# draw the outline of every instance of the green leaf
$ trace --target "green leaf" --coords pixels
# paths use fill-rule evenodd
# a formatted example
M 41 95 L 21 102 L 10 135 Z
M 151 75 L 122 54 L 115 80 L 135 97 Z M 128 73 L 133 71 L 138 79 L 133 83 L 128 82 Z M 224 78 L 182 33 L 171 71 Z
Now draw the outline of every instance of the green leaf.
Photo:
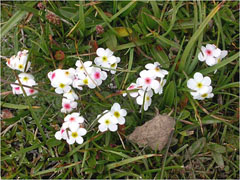
M 226 148 L 223 146 L 215 143 L 211 143 L 209 144 L 208 145 L 208 149 L 210 149 L 212 151 L 219 153 L 225 153 L 226 152 Z
M 222 154 L 216 152 L 212 152 L 212 155 L 214 160 L 218 165 L 219 166 L 221 167 L 219 168 L 224 168 L 224 163 Z
M 155 48 L 157 47 L 152 47 L 150 50 L 152 55 L 154 59 L 160 63 L 163 68 L 169 68 L 170 63 L 169 60 L 169 59 L 165 52 L 161 47 L 157 49 Z
M 219 3 L 209 14 L 198 28 L 198 30 L 193 34 L 186 47 L 182 55 L 182 56 L 179 66 L 179 71 L 181 72 L 182 70 L 187 68 L 186 66 L 185 68 L 187 58 L 188 58 L 190 51 L 191 51 L 194 44 L 197 40 L 201 33 L 203 33 L 204 29 L 208 24 L 209 22 L 218 11 L 220 8 L 222 4 L 223 3 Z
M 2 107 L 14 109 L 29 109 L 29 106 L 27 105 L 15 104 L 7 103 L 0 101 L 0 104 Z M 31 107 L 36 109 L 37 108 L 41 108 L 38 106 L 33 106 Z
M 117 39 L 115 34 L 110 31 L 109 31 L 105 33 L 104 32 L 104 37 L 108 37 L 107 42 L 106 40 L 106 45 L 109 49 L 114 50 L 117 46 Z
M 52 147 L 57 146 L 61 144 L 61 141 L 58 140 L 54 138 L 50 138 L 52 139 L 47 140 L 46 144 L 50 147 Z
M 174 80 L 173 82 L 172 80 L 168 85 L 164 91 L 164 95 L 163 100 L 164 104 L 165 104 L 171 107 L 173 105 L 175 94 L 176 89 L 175 84 Z
M 155 22 L 157 21 L 155 21 L 150 17 L 147 15 L 152 15 L 151 12 L 151 11 L 144 7 L 143 9 L 142 7 L 141 14 L 142 21 L 146 28 L 154 29 L 158 27 L 158 23 Z
M 206 139 L 207 138 L 203 137 L 201 138 L 196 141 L 190 146 L 188 150 L 190 155 L 193 156 L 191 155 L 196 155 L 200 153 L 204 147 L 206 143 Z
M 147 154 L 149 155 L 144 155 L 132 158 L 130 158 L 123 160 L 119 162 L 113 163 L 107 165 L 107 169 L 110 169 L 108 170 L 115 168 L 120 167 L 118 166 L 123 166 L 123 165 L 132 163 L 139 160 L 152 157 L 156 156 L 160 156 L 157 154 Z
M 18 11 L 5 23 L 1 29 L 0 38 L 1 38 L 7 34 L 12 28 L 16 26 L 18 22 L 22 20 L 27 13 L 28 12 L 20 10 Z M 27 2 L 22 6 L 28 7 L 32 7 L 38 2 L 33 1 L 31 2 Z

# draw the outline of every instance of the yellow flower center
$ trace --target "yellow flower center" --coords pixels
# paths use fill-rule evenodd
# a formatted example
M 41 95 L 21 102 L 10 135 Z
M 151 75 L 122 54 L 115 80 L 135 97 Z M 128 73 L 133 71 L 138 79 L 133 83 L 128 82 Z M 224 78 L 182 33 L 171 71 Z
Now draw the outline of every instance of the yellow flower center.
M 61 83 L 60 83 L 59 87 L 62 88 L 66 87 L 65 86 L 65 84 Z
M 115 117 L 118 118 L 120 117 L 120 113 L 117 111 L 115 111 L 114 114 Z
M 22 63 L 21 65 L 20 63 L 18 66 L 19 69 L 22 69 L 23 67 Z
M 219 57 L 217 61 L 219 64 L 221 61 L 221 59 Z
M 83 82 L 86 86 L 88 83 L 88 79 L 84 79 Z
M 108 118 L 106 121 L 105 119 L 105 124 L 108 125 L 110 124 L 110 120 Z
M 160 71 L 160 69 L 161 68 L 157 67 L 156 66 L 155 71 L 159 72 L 157 71 Z
M 65 75 L 69 76 L 67 75 L 71 74 L 67 71 L 65 73 Z
M 198 88 L 202 88 L 203 84 L 202 83 L 198 83 L 197 86 Z
M 149 101 L 150 99 L 150 97 L 148 95 L 146 98 L 146 101 Z
M 112 66 L 110 67 L 114 68 L 116 65 L 116 63 L 110 65 Z
M 82 70 L 85 69 L 83 67 L 83 66 L 78 69 Z
M 207 97 L 207 95 L 209 94 L 205 93 L 201 95 L 203 98 Z
M 106 56 L 103 56 L 102 59 L 104 62 L 108 62 L 106 61 L 108 60 Z
M 73 138 L 79 137 L 78 136 L 77 132 L 73 132 L 72 135 Z
M 29 78 L 28 77 L 24 77 L 23 80 L 24 81 L 28 81 Z
M 71 91 L 70 89 L 69 94 L 72 94 L 72 90 Z

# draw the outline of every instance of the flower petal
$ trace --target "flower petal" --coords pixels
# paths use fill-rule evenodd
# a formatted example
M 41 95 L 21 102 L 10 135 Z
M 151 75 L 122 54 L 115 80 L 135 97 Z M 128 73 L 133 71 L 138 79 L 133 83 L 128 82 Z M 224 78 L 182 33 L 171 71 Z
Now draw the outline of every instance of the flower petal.
M 79 136 L 76 138 L 76 142 L 79 144 L 82 144 L 84 140 L 83 139 L 81 136 Z
M 97 55 L 101 57 L 106 55 L 105 50 L 102 48 L 98 48 L 96 52 Z
M 198 81 L 196 82 L 201 82 L 203 78 L 203 75 L 201 73 L 197 72 L 194 74 L 194 80 Z
M 109 126 L 109 130 L 112 131 L 112 132 L 117 131 L 118 127 L 116 124 L 110 124 Z
M 107 130 L 107 126 L 104 124 L 100 124 L 98 127 L 101 133 L 102 132 L 103 132 Z

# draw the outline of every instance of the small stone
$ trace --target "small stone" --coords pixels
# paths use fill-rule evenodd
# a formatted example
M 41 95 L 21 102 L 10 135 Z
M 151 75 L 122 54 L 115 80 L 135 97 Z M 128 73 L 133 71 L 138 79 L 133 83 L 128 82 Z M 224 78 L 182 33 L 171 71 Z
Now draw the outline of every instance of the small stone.
M 175 120 L 171 117 L 166 115 L 161 115 L 157 114 L 152 120 L 147 121 L 144 125 L 136 127 L 136 128 L 128 137 L 129 140 L 137 144 L 141 147 L 148 146 L 153 150 L 157 150 L 161 151 L 167 143 L 170 135 L 171 133 L 174 129 L 175 124 Z

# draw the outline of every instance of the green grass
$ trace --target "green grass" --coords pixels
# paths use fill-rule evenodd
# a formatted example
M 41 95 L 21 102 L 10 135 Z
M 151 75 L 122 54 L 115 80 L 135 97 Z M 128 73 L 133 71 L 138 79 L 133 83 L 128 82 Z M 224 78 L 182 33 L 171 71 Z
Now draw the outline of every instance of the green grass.
M 39 84 L 39 93 L 35 99 L 3 93 L 11 90 L 10 83 L 15 81 L 15 74 L 6 66 L 4 58 L 1 59 L 1 110 L 8 109 L 13 113 L 13 118 L 1 120 L 1 179 L 7 179 L 54 178 L 58 179 L 85 178 L 115 179 L 122 178 L 141 179 L 165 178 L 172 179 L 211 179 L 215 178 L 230 179 L 239 179 L 239 45 L 239 6 L 237 1 L 228 1 L 224 2 L 212 1 L 205 2 L 201 1 L 136 1 L 106 1 L 93 3 L 89 1 L 70 1 L 66 2 L 54 1 L 43 2 L 46 10 L 39 10 L 34 2 L 1 2 L 1 56 L 9 57 L 24 49 L 29 49 L 32 66 L 31 72 Z M 55 132 L 60 129 L 64 116 L 60 111 L 61 107 L 61 97 L 55 94 L 47 77 L 47 73 L 59 67 L 66 69 L 74 66 L 79 52 L 83 61 L 94 60 L 95 47 L 90 46 L 94 42 L 100 47 L 113 49 L 115 55 L 121 57 L 121 61 L 118 67 L 123 68 L 114 75 L 110 75 L 100 87 L 101 89 L 77 91 L 82 100 L 78 102 L 78 109 L 87 120 L 86 127 L 88 131 L 83 144 L 70 146 L 64 141 L 59 141 L 54 138 Z M 175 130 L 167 145 L 161 152 L 153 151 L 148 148 L 141 148 L 123 138 L 123 145 L 117 133 L 97 133 L 97 125 L 96 116 L 105 110 L 110 108 L 115 101 L 128 111 L 123 137 L 128 135 L 138 126 L 153 118 L 155 114 L 155 107 L 159 109 L 160 114 L 169 114 L 176 119 Z M 148 111 L 139 114 L 140 107 L 136 105 L 133 99 L 119 95 L 113 96 L 119 90 L 124 90 L 130 83 L 135 81 L 145 64 L 158 61 L 169 71 L 163 95 L 154 95 L 153 102 Z M 186 86 L 187 79 L 192 77 L 195 72 L 200 72 L 211 77 L 215 98 L 202 101 L 193 100 Z M 208 67 L 197 59 L 201 46 L 209 43 L 215 44 L 221 49 L 228 50 L 228 56 L 220 63 L 212 67 Z M 46 19 L 46 11 L 52 12 L 60 17 L 61 21 L 59 25 L 53 24 Z M 54 55 L 57 50 L 64 51 L 65 57 L 63 61 L 54 60 Z M 96 35 L 96 25 L 103 25 L 105 33 L 100 35 Z M 112 83 L 118 88 L 114 89 L 109 88 L 108 83 Z M 115 27 L 119 27 L 126 33 L 124 35 Z M 218 68 L 217 74 L 212 73 Z

